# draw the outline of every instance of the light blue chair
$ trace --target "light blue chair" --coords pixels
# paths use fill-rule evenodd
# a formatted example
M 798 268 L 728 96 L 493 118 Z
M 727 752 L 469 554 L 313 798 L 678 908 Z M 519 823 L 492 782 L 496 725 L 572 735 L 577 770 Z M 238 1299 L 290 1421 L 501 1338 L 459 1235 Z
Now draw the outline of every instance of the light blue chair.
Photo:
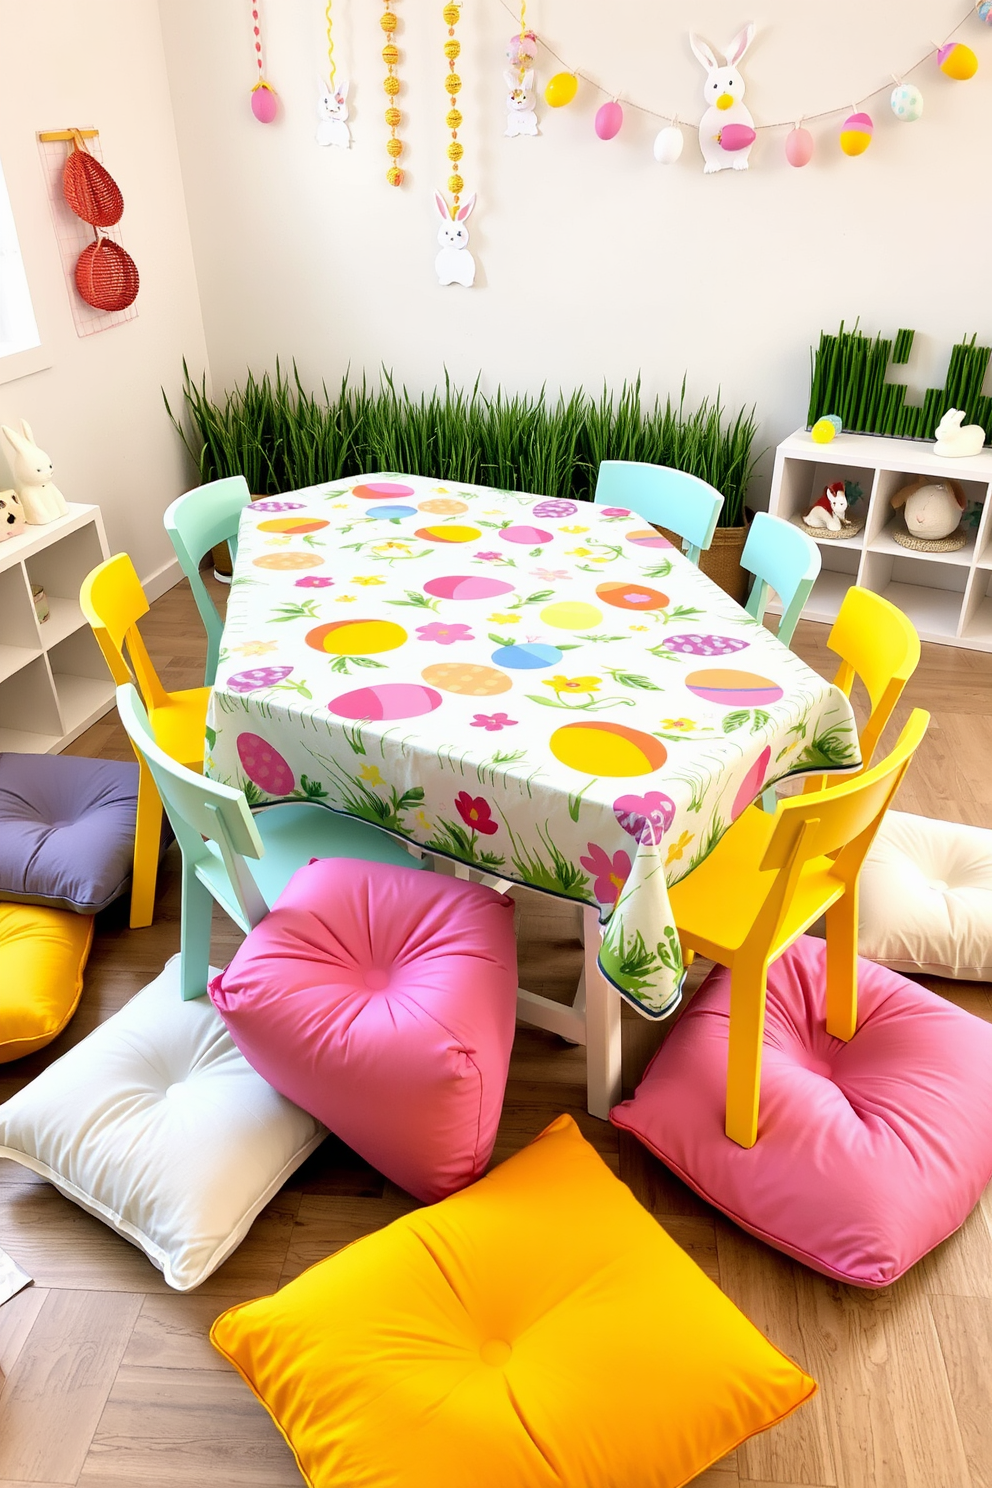
M 626 507 L 653 525 L 666 528 L 683 538 L 685 555 L 698 566 L 700 552 L 710 546 L 724 502 L 723 496 L 705 481 L 683 471 L 643 462 L 608 460 L 600 463 L 594 500 L 595 504 Z
M 760 511 L 753 517 L 749 534 L 742 553 L 741 565 L 756 577 L 745 609 L 758 622 L 763 620 L 770 590 L 775 590 L 783 607 L 777 633 L 783 644 L 790 645 L 800 616 L 821 569 L 821 557 L 818 545 L 790 522 Z
M 232 560 L 236 557 L 240 514 L 252 499 L 245 478 L 239 475 L 218 480 L 189 491 L 175 500 L 164 513 L 164 523 L 182 569 L 189 583 L 207 635 L 207 656 L 204 680 L 206 686 L 212 686 L 216 677 L 223 623 L 200 575 L 199 565 L 204 553 L 224 540 L 230 545 Z
M 151 773 L 180 846 L 183 859 L 181 927 L 181 996 L 188 1001 L 206 993 L 213 899 L 246 934 L 260 922 L 297 869 L 316 857 L 352 857 L 417 870 L 429 867 L 426 859 L 417 860 L 396 840 L 378 828 L 310 802 L 287 802 L 267 807 L 253 815 L 242 791 L 207 779 L 171 759 L 153 740 L 146 711 L 132 683 L 117 688 L 117 708 L 135 751 Z

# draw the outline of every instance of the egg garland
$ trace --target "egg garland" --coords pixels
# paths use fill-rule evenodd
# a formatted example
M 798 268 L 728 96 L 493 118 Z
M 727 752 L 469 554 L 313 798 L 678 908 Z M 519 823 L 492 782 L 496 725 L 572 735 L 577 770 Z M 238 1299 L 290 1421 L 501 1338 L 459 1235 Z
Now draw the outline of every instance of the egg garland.
M 798 123 L 787 137 L 785 143 L 785 153 L 787 162 L 793 167 L 800 168 L 808 164 L 812 157 L 814 149 L 814 143 L 812 134 Z
M 654 158 L 659 164 L 670 165 L 675 164 L 681 156 L 684 148 L 684 136 L 676 121 L 671 125 L 665 127 L 656 136 L 653 147 Z
M 912 84 L 899 83 L 893 90 L 890 96 L 890 107 L 894 116 L 902 122 L 915 122 L 922 116 L 924 105 L 923 96 L 919 88 Z
M 860 156 L 866 151 L 871 143 L 873 134 L 873 121 L 866 112 L 854 112 L 847 117 L 840 133 L 840 147 L 844 154 L 850 157 Z
M 614 139 L 620 131 L 623 124 L 624 115 L 622 107 L 618 101 L 612 100 L 600 106 L 595 116 L 594 126 L 597 137 L 604 142 Z
M 979 0 L 976 7 L 977 18 L 984 24 L 988 26 L 992 26 L 992 0 Z
M 268 124 L 275 120 L 278 110 L 278 98 L 276 92 L 264 77 L 261 30 L 258 0 L 252 0 L 251 11 L 253 25 L 254 49 L 258 77 L 252 90 L 250 100 L 252 113 L 258 122 Z
M 937 49 L 937 64 L 941 71 L 948 77 L 954 80 L 970 80 L 978 70 L 978 58 L 972 49 L 963 43 L 951 42 Z
M 397 137 L 397 130 L 402 120 L 402 114 L 396 102 L 401 86 L 397 70 L 400 54 L 395 39 L 399 19 L 391 8 L 393 0 L 383 0 L 383 12 L 380 18 L 380 26 L 386 38 L 381 54 L 388 71 L 382 85 L 388 101 L 384 117 L 390 132 L 386 145 L 386 150 L 391 162 L 386 173 L 387 183 L 395 187 L 401 186 L 405 178 L 404 172 L 397 162 L 403 151 L 403 142 Z
M 561 72 L 553 76 L 546 86 L 544 95 L 546 103 L 553 108 L 559 108 L 569 105 L 574 99 L 578 90 L 578 79 L 575 74 L 568 72 Z

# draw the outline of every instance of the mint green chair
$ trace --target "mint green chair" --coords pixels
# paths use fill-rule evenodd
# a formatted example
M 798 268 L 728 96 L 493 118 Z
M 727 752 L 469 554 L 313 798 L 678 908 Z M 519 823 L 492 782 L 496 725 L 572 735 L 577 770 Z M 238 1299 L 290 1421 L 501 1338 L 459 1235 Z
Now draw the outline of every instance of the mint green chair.
M 207 656 L 204 680 L 206 686 L 212 686 L 216 677 L 223 623 L 202 579 L 199 567 L 203 555 L 218 543 L 226 541 L 231 549 L 232 561 L 236 556 L 240 514 L 252 499 L 244 477 L 239 475 L 218 480 L 189 491 L 175 500 L 164 513 L 164 523 L 182 569 L 189 583 L 207 635 Z
M 685 555 L 698 566 L 700 552 L 710 546 L 724 502 L 723 496 L 705 481 L 683 471 L 642 462 L 607 460 L 600 463 L 594 500 L 595 504 L 626 507 L 652 524 L 675 532 L 683 539 Z
M 427 868 L 427 859 L 414 859 L 401 843 L 378 828 L 310 802 L 286 802 L 267 807 L 252 815 L 242 791 L 210 780 L 175 762 L 154 741 L 146 711 L 132 683 L 117 687 L 117 708 L 135 751 L 151 773 L 180 846 L 183 859 L 181 926 L 181 996 L 188 1001 L 207 992 L 212 904 L 214 899 L 246 935 L 267 913 L 295 871 L 313 858 L 350 857 L 415 869 Z
M 821 569 L 821 557 L 818 545 L 792 523 L 760 511 L 753 517 L 749 534 L 742 553 L 741 565 L 756 577 L 745 609 L 757 621 L 763 620 L 770 590 L 774 590 L 781 602 L 782 612 L 777 631 L 778 638 L 787 646 L 791 643 L 797 623 Z

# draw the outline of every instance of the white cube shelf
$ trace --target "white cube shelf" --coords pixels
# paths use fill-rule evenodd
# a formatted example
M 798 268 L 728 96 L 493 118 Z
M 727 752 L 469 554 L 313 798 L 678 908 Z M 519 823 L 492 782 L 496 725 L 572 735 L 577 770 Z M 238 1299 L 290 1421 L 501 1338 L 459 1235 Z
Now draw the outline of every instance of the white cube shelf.
M 109 555 L 99 506 L 70 503 L 67 514 L 46 525 L 27 527 L 23 535 L 0 543 L 0 749 L 25 753 L 58 752 L 110 709 L 114 700 L 114 686 L 101 653 L 79 606 L 79 589 L 88 572 Z M 50 610 L 49 618 L 39 623 L 32 597 L 32 584 L 44 587 Z
M 802 517 L 828 484 L 838 480 L 857 481 L 864 496 L 851 510 L 866 521 L 862 532 L 852 539 L 836 541 L 810 533 L 819 544 L 823 567 L 804 611 L 804 618 L 832 623 L 848 588 L 854 583 L 888 598 L 908 615 L 924 640 L 982 650 L 992 650 L 992 451 L 984 450 L 974 457 L 947 460 L 934 455 L 932 442 L 842 433 L 827 445 L 815 444 L 807 430 L 799 430 L 777 447 L 769 511 L 802 527 Z M 970 506 L 979 508 L 978 524 L 966 526 L 967 544 L 955 553 L 928 553 L 907 549 L 893 539 L 894 530 L 905 530 L 901 514 L 890 507 L 890 498 L 914 476 L 954 479 L 961 484 Z

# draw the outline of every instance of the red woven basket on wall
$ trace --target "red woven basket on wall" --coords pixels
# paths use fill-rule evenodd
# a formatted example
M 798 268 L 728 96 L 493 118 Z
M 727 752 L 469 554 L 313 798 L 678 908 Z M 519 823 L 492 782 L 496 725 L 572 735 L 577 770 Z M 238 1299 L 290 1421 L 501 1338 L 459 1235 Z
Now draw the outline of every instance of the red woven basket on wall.
M 75 145 L 67 157 L 63 173 L 63 195 L 68 205 L 75 214 L 93 226 L 104 227 L 115 225 L 121 218 L 124 208 L 123 196 L 113 177 L 85 148 L 78 136 Z
M 75 268 L 76 287 L 82 299 L 95 308 L 110 312 L 124 310 L 134 302 L 139 288 L 139 274 L 134 261 L 121 245 L 110 239 L 99 236 L 94 243 L 87 246 L 80 255 Z

